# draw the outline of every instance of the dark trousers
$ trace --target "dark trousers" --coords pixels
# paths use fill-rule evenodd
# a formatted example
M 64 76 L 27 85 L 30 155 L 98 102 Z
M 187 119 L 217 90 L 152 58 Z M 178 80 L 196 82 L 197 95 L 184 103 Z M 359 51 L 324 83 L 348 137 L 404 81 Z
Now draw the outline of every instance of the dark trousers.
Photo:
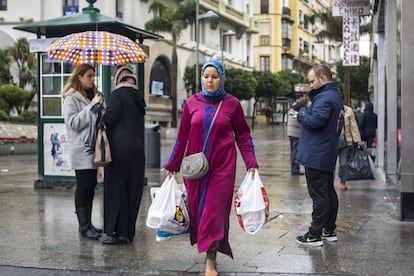
M 75 208 L 80 208 L 92 206 L 92 202 L 94 197 L 95 190 L 97 183 L 97 169 L 88 169 L 86 170 L 75 170 L 76 180 L 75 203 Z
M 351 155 L 353 151 L 353 146 L 348 146 L 341 149 L 339 149 L 339 153 L 338 162 L 339 160 L 338 174 L 341 183 L 345 183 L 346 181 L 346 165 L 351 156 Z
M 372 146 L 373 141 L 375 137 L 376 136 L 370 136 L 372 137 L 367 137 L 366 140 L 366 144 L 367 148 L 371 148 Z
M 338 199 L 337 194 L 334 188 L 334 172 L 327 172 L 304 167 L 307 181 L 308 192 L 313 201 L 312 221 L 308 231 L 313 235 L 320 236 L 323 228 L 328 231 L 333 231 L 336 227 L 336 221 L 338 209 Z
M 300 138 L 296 137 L 289 136 L 290 142 L 290 156 L 291 168 L 291 172 L 292 174 L 296 174 L 300 172 L 300 165 L 295 162 L 296 158 L 299 141 L 299 139 Z

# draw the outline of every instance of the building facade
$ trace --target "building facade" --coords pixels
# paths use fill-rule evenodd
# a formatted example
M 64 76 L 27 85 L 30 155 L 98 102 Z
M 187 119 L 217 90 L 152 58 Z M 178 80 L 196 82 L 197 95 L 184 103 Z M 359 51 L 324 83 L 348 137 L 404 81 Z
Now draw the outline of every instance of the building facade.
M 340 50 L 339 43 L 331 41 L 328 38 L 318 39 L 316 35 L 325 27 L 317 20 L 315 20 L 315 13 L 322 12 L 326 12 L 331 5 L 331 1 L 327 0 L 262 0 L 255 2 L 254 15 L 258 25 L 259 33 L 255 40 L 254 47 L 255 58 L 257 61 L 255 68 L 257 70 L 268 70 L 272 72 L 277 72 L 281 70 L 294 70 L 304 75 L 316 63 L 323 63 L 333 64 L 340 59 Z
M 251 71 L 254 67 L 253 38 L 257 30 L 252 16 L 253 0 L 199 0 L 200 15 L 209 11 L 219 15 L 217 20 L 199 20 L 199 62 L 200 66 L 207 60 L 211 58 L 222 59 L 226 68 L 242 68 Z M 112 17 L 126 24 L 143 29 L 146 22 L 153 18 L 153 14 L 147 12 L 154 0 L 94 0 L 90 1 L 82 0 L 35 0 L 31 1 L 19 0 L 7 1 L 1 1 L 3 6 L 0 6 L 0 30 L 1 46 L 6 47 L 11 45 L 20 37 L 25 37 L 29 39 L 36 39 L 35 35 L 13 29 L 17 25 L 71 15 L 81 11 L 91 3 L 100 10 L 101 14 Z M 145 81 L 144 86 L 147 109 L 146 121 L 168 126 L 171 122 L 172 103 L 171 86 L 172 51 L 171 38 L 168 33 L 159 33 L 165 38 L 157 40 L 145 40 L 144 45 L 148 51 L 149 57 L 145 63 Z M 181 103 L 193 92 L 185 90 L 183 78 L 186 66 L 195 66 L 197 59 L 196 52 L 195 24 L 183 31 L 177 44 L 178 63 L 177 68 L 178 73 L 177 82 L 177 104 L 179 114 L 181 109 Z M 173 7 L 178 2 L 171 0 L 161 0 L 157 2 Z
M 414 221 L 414 146 L 412 139 L 414 132 L 414 124 L 410 114 L 414 104 L 413 91 L 414 79 L 413 81 L 414 67 L 412 48 L 414 37 L 411 31 L 414 21 L 411 11 L 414 9 L 414 2 L 410 0 L 399 0 L 395 1 L 381 0 L 372 1 L 373 26 L 371 41 L 371 71 L 372 75 L 370 79 L 373 91 L 372 101 L 374 105 L 374 110 L 378 113 L 377 146 L 377 165 L 381 172 L 384 183 L 394 183 L 399 193 L 401 220 Z

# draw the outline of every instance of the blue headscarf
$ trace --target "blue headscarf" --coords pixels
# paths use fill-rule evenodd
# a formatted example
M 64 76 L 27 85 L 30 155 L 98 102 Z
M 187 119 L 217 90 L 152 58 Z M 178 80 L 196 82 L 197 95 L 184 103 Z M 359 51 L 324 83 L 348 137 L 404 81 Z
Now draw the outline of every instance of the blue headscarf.
M 208 61 L 203 65 L 201 73 L 201 80 L 202 94 L 207 101 L 211 102 L 215 102 L 221 100 L 226 93 L 224 89 L 225 73 L 224 67 L 220 61 L 215 59 L 213 59 Z M 205 90 L 203 79 L 203 76 L 205 69 L 210 66 L 214 67 L 218 71 L 220 79 L 220 86 L 216 92 L 210 93 Z

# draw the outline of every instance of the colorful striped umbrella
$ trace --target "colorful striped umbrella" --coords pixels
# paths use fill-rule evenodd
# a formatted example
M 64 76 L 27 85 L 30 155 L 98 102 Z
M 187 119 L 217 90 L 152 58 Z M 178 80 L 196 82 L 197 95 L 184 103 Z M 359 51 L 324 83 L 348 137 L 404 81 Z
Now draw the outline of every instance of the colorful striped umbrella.
M 146 54 L 137 43 L 125 36 L 104 31 L 88 31 L 84 32 L 70 34 L 56 40 L 47 50 L 47 56 L 49 60 L 61 61 L 75 65 L 84 64 L 115 66 L 132 63 L 144 63 L 147 56 Z

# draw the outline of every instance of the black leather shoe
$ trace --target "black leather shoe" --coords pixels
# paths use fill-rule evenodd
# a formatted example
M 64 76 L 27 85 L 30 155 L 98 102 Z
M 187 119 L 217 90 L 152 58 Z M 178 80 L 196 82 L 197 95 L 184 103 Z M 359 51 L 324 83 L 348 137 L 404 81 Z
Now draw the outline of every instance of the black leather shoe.
M 81 227 L 79 228 L 79 232 L 80 232 L 82 237 L 94 240 L 98 240 L 100 236 L 100 235 L 91 229 L 89 228 L 91 227 L 87 226 L 85 227 Z
M 97 233 L 100 234 L 104 231 L 103 230 L 99 228 L 97 228 L 92 224 L 90 224 L 90 228 Z
M 120 236 L 119 237 L 115 236 L 110 236 L 109 234 L 106 238 L 101 241 L 103 245 L 104 244 L 112 245 L 117 244 L 128 244 L 128 239 L 124 237 Z

